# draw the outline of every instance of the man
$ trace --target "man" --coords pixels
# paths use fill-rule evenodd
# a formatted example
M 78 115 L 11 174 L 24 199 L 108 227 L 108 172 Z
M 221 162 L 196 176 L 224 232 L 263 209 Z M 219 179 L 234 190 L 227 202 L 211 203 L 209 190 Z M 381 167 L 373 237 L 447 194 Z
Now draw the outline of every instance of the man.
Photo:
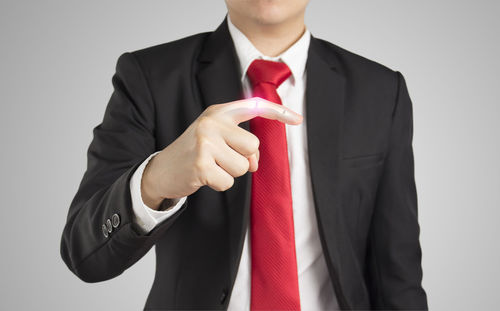
M 426 294 L 421 285 L 422 275 L 412 141 L 412 106 L 404 79 L 400 73 L 312 36 L 303 24 L 307 0 L 259 1 L 227 0 L 228 16 L 216 30 L 122 55 L 119 59 L 113 80 L 114 90 L 101 124 L 96 127 L 88 152 L 88 168 L 71 204 L 61 243 L 61 255 L 72 272 L 87 283 L 111 279 L 122 273 L 156 245 L 156 276 L 144 309 L 315 310 L 353 309 L 427 309 Z

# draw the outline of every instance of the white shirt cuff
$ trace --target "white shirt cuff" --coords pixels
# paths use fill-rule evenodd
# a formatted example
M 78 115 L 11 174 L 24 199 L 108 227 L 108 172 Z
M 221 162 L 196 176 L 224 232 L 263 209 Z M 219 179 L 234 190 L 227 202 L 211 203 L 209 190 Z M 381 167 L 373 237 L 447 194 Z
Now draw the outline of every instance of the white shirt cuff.
M 143 172 L 147 164 L 153 156 L 154 156 L 161 151 L 157 151 L 144 160 L 134 173 L 130 181 L 130 190 L 132 202 L 132 207 L 134 214 L 133 220 L 139 227 L 144 234 L 148 233 L 157 225 L 179 210 L 187 199 L 187 196 L 177 199 L 179 200 L 176 204 L 165 211 L 157 211 L 150 208 L 143 202 L 141 191 L 141 184 Z

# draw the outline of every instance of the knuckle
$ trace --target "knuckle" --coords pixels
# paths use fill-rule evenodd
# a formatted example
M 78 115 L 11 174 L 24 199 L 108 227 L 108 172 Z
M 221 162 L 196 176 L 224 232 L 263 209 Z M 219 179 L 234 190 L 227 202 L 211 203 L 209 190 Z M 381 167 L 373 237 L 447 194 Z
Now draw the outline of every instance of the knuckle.
M 204 185 L 203 181 L 199 180 L 200 181 L 193 181 L 189 183 L 189 187 L 192 189 L 197 189 L 202 186 Z
M 221 105 L 219 104 L 211 104 L 213 105 L 209 105 L 205 110 L 205 111 L 207 115 L 212 115 L 210 114 L 216 113 L 214 112 L 219 109 L 217 108 Z
M 196 185 L 198 184 L 203 185 L 208 185 L 209 183 L 208 175 L 206 171 L 207 170 L 202 169 L 198 169 L 197 172 L 197 179 L 199 181 L 192 184 Z
M 197 134 L 200 134 L 198 135 L 205 133 L 214 126 L 214 122 L 213 118 L 205 115 L 203 115 L 198 118 Z
M 250 166 L 249 160 L 247 158 L 243 158 L 243 159 L 235 161 L 238 164 L 234 167 L 232 168 L 231 175 L 233 177 L 238 177 L 243 175 L 249 170 Z
M 250 165 L 249 161 L 246 159 L 242 161 L 238 171 L 238 176 L 242 176 L 243 175 L 248 171 L 250 167 Z
M 230 176 L 226 177 L 228 178 L 224 178 L 219 182 L 211 186 L 213 189 L 220 192 L 225 191 L 232 187 L 234 183 L 234 178 Z
M 233 177 L 229 177 L 227 180 L 225 185 L 224 186 L 222 191 L 224 191 L 230 189 L 234 184 L 234 179 Z
M 194 166 L 195 170 L 201 175 L 202 178 L 205 173 L 204 172 L 208 170 L 209 165 L 208 162 L 203 159 L 199 159 L 195 161 Z
M 258 137 L 253 134 L 252 133 L 252 138 L 250 140 L 250 145 L 252 153 L 257 152 L 258 149 L 260 145 L 260 141 Z
M 202 151 L 208 148 L 208 147 L 211 143 L 209 139 L 204 135 L 197 135 L 196 138 L 196 148 L 198 152 Z

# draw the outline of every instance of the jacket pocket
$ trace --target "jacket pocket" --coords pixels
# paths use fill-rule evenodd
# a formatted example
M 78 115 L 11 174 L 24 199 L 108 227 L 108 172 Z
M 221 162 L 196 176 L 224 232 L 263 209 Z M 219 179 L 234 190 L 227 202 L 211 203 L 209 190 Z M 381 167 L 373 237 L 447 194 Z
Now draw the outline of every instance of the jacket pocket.
M 353 156 L 349 156 L 341 158 L 342 163 L 347 167 L 352 168 L 364 168 L 368 167 L 377 166 L 383 163 L 384 157 L 384 153 L 382 152 L 378 152 L 380 153 L 371 154 L 357 155 Z

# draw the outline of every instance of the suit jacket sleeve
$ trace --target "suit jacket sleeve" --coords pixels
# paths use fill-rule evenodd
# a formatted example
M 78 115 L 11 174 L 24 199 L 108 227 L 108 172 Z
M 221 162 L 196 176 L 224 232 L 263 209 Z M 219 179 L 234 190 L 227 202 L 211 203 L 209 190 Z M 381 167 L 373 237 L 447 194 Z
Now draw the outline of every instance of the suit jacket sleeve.
M 102 122 L 93 129 L 93 137 L 87 152 L 87 167 L 76 194 L 71 202 L 62 236 L 60 248 L 61 255 L 68 268 L 81 279 L 87 282 L 96 282 L 110 279 L 120 274 L 147 253 L 162 234 L 164 234 L 186 207 L 187 203 L 174 215 L 163 222 L 147 234 L 141 234 L 134 222 L 130 188 L 130 180 L 138 166 L 155 151 L 155 107 L 146 79 L 133 53 L 124 53 L 117 61 L 116 72 L 112 79 L 114 90 L 105 111 Z M 103 224 L 115 214 L 120 217 L 120 224 L 106 237 L 103 233 Z
M 376 203 L 370 230 L 370 242 L 368 250 L 368 277 L 373 309 L 427 309 L 427 301 L 426 294 L 421 285 L 422 274 L 421 261 L 421 249 L 419 239 L 419 226 L 417 216 L 417 196 L 414 175 L 414 160 L 412 144 L 413 128 L 412 105 L 404 78 L 401 73 L 397 72 L 397 88 L 396 101 L 393 112 L 389 146 L 384 165 L 385 165 L 377 192 Z

